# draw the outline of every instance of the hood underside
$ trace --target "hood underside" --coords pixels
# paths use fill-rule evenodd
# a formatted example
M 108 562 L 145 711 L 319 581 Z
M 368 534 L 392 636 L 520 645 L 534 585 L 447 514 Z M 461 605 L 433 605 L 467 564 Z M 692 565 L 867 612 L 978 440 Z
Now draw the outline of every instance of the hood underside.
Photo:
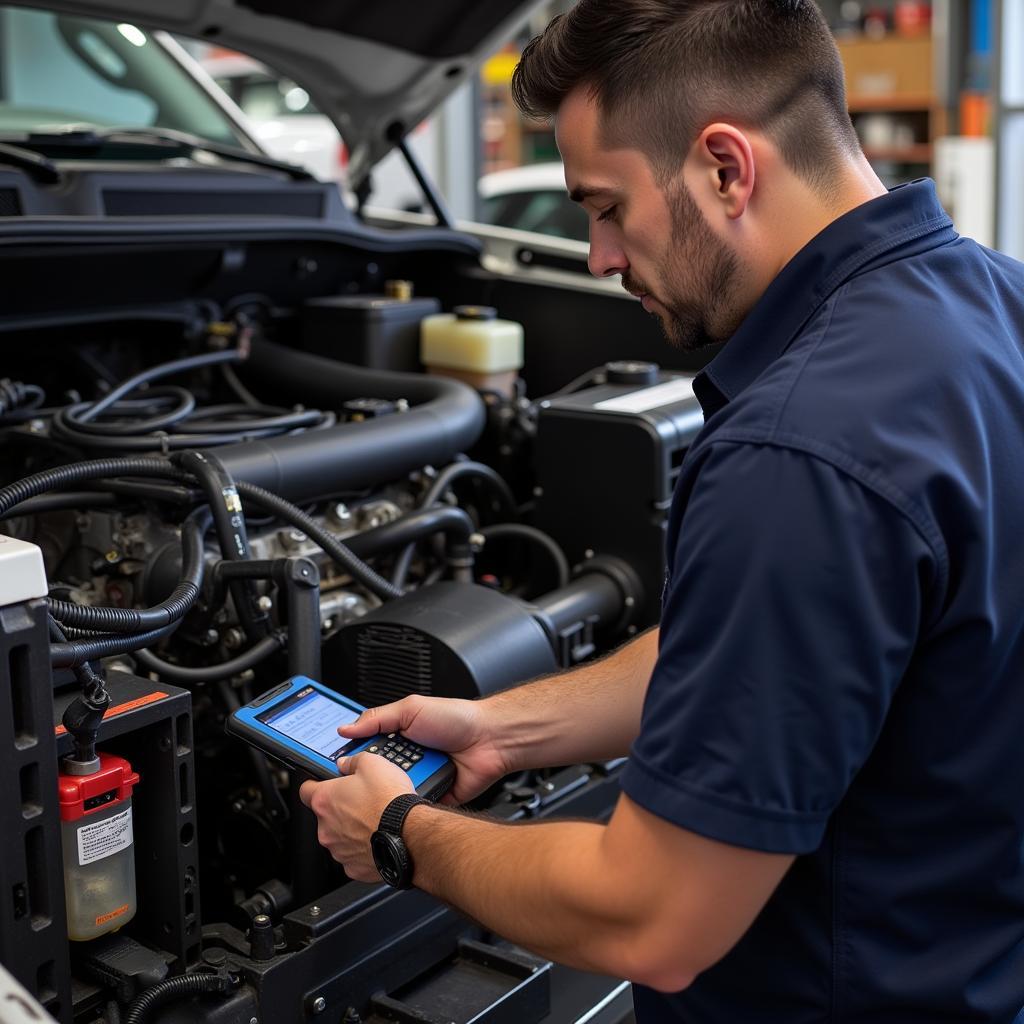
M 44 8 L 164 30 L 245 52 L 306 88 L 321 111 L 335 123 L 349 148 L 351 182 L 357 185 L 400 137 L 421 122 L 521 25 L 542 0 L 433 0 L 415 5 L 405 0 L 300 0 L 106 0 L 91 2 L 19 0 L 19 6 Z

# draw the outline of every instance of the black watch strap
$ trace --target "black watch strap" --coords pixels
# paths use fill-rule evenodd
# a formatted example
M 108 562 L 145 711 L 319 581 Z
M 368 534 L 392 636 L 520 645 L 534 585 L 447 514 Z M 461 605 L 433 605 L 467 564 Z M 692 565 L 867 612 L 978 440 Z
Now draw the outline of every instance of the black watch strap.
M 411 809 L 418 804 L 428 802 L 415 793 L 407 793 L 394 798 L 385 808 L 381 816 L 378 829 L 400 839 L 405 818 Z

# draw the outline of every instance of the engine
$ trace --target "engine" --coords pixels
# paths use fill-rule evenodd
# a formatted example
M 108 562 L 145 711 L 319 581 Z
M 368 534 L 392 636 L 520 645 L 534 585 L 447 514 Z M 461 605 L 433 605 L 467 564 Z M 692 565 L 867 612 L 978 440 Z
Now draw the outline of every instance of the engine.
M 191 298 L 115 314 L 69 312 L 58 325 L 41 321 L 8 325 L 0 397 L 0 532 L 40 550 L 47 593 L 1 586 L 0 628 L 3 732 L 13 771 L 5 806 L 3 961 L 61 1021 L 138 1020 L 193 1020 L 206 1019 L 201 1006 L 217 1000 L 217 1021 L 305 1021 L 330 1008 L 329 1020 L 432 1019 L 414 990 L 430 972 L 490 972 L 510 991 L 538 969 L 520 952 L 480 946 L 480 929 L 421 897 L 348 882 L 322 852 L 287 770 L 224 734 L 223 719 L 242 703 L 291 675 L 307 674 L 368 706 L 418 694 L 476 698 L 599 655 L 657 620 L 664 518 L 683 452 L 702 421 L 686 376 L 645 363 L 611 364 L 533 394 L 528 372 L 496 383 L 422 370 L 416 353 L 422 319 L 451 301 L 388 298 L 353 281 L 342 294 L 270 301 L 265 294 Z M 566 766 L 505 780 L 475 805 L 509 820 L 553 813 L 606 814 L 614 800 L 616 764 Z M 117 823 L 132 814 L 131 844 L 97 859 L 99 866 L 134 859 L 134 891 L 101 917 L 65 898 L 88 884 L 68 840 L 70 815 L 96 811 L 90 800 L 110 802 L 93 827 L 106 843 L 124 842 Z M 94 723 L 107 789 L 65 778 L 58 759 L 78 749 L 75 714 L 102 690 L 110 700 Z M 88 876 L 96 886 L 121 884 L 113 866 Z M 536 988 L 517 1020 L 542 1019 Z M 392 1016 L 389 1006 L 404 999 L 425 1016 Z M 57 786 L 75 794 L 57 807 Z

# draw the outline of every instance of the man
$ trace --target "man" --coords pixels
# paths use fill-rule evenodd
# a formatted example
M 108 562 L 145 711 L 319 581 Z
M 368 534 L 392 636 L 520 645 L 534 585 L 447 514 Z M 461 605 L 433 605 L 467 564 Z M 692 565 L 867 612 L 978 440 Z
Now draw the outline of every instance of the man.
M 569 192 L 591 215 L 591 272 L 617 275 L 679 347 L 729 340 L 695 384 L 707 423 L 686 457 L 668 525 L 668 576 L 660 634 L 648 633 L 601 662 L 474 703 L 413 698 L 366 713 L 345 737 L 399 729 L 416 741 L 450 751 L 459 769 L 453 800 L 463 802 L 509 771 L 630 754 L 620 801 L 608 826 L 579 822 L 510 826 L 419 803 L 400 826 L 416 884 L 525 947 L 572 965 L 633 979 L 638 1021 L 920 1024 L 1013 1021 L 1024 1004 L 1024 482 L 1020 456 L 1024 426 L 1024 273 L 1019 265 L 957 236 L 926 180 L 886 192 L 864 159 L 847 116 L 840 58 L 812 0 L 583 0 L 526 49 L 513 85 L 521 107 L 554 116 Z M 325 844 L 354 878 L 377 879 L 368 844 L 386 806 L 410 785 L 400 770 L 364 754 L 340 765 L 347 778 L 303 787 Z

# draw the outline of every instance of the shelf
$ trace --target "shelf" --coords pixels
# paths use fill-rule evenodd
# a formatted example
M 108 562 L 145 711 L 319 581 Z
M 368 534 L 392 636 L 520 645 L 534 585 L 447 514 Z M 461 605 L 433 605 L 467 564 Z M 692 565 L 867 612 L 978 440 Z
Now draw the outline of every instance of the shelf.
M 848 95 L 847 104 L 850 114 L 879 111 L 912 112 L 919 111 L 927 111 L 937 104 L 934 96 L 930 94 L 875 94 Z
M 921 143 L 907 146 L 864 147 L 864 153 L 869 161 L 904 163 L 920 163 L 925 164 L 931 161 L 933 153 L 933 146 L 928 143 Z

